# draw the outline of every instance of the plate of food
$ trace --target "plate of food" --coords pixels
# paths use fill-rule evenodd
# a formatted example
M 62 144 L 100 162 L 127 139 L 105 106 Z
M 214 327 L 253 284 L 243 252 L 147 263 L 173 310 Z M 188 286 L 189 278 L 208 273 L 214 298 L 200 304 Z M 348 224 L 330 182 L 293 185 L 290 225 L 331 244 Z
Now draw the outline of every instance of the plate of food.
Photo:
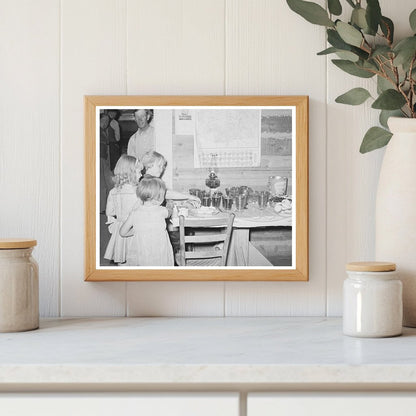
M 278 202 L 276 202 L 273 206 L 274 211 L 280 215 L 283 216 L 290 216 L 292 213 L 292 200 L 290 199 L 283 199 L 282 201 Z

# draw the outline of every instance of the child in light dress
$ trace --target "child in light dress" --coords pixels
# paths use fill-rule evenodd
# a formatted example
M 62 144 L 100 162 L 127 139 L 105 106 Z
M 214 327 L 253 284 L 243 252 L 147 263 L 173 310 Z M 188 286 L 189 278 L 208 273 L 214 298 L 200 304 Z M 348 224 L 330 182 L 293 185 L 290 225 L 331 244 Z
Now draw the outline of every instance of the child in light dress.
M 134 209 L 120 228 L 120 236 L 129 238 L 132 235 L 137 245 L 137 266 L 151 266 L 155 267 L 164 266 L 174 266 L 173 252 L 166 227 L 166 219 L 171 215 L 166 207 L 161 206 L 165 198 L 166 192 L 166 185 L 160 178 L 150 177 L 143 177 L 137 187 L 137 195 L 142 203 Z
M 137 172 L 137 162 L 135 157 L 123 154 L 118 160 L 115 167 L 113 180 L 115 185 L 110 191 L 108 196 L 106 208 L 107 222 L 111 236 L 104 255 L 105 259 L 111 260 L 118 264 L 128 265 L 135 262 L 134 256 L 136 251 L 134 248 L 135 242 L 132 237 L 122 237 L 119 232 L 122 224 L 127 218 L 137 201 L 136 189 L 138 181 Z
M 143 178 L 154 177 L 162 177 L 167 165 L 167 162 L 163 155 L 155 151 L 150 151 L 145 154 L 141 160 L 144 173 Z M 166 194 L 166 205 L 169 209 L 173 209 L 174 205 L 174 201 L 187 201 L 191 207 L 198 208 L 201 204 L 200 199 L 196 196 L 181 192 L 171 189 L 167 189 Z M 180 242 L 179 231 L 171 228 L 170 226 L 168 234 L 173 248 L 175 254 L 178 252 L 180 247 Z

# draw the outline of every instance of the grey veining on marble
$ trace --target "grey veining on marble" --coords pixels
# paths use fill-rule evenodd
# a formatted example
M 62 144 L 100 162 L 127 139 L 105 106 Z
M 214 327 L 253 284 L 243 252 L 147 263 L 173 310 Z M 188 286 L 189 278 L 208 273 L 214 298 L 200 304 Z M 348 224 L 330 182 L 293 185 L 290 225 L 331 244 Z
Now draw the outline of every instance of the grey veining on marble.
M 342 334 L 342 320 L 333 318 L 99 318 L 95 319 L 67 319 L 43 320 L 39 330 L 21 333 L 0 334 L 0 384 L 15 383 L 276 383 L 404 383 L 416 384 L 416 329 L 405 328 L 402 337 L 375 339 L 364 339 L 347 337 Z

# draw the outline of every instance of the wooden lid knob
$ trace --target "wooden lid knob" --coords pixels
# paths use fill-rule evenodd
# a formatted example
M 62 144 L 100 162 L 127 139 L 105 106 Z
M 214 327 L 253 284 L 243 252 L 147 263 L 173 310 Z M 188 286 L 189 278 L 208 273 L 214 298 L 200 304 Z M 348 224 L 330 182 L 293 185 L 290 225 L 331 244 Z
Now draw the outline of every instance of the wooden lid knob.
M 353 262 L 346 264 L 346 271 L 369 272 L 381 272 L 396 271 L 396 264 L 389 262 Z
M 0 239 L 0 249 L 21 249 L 33 247 L 37 245 L 37 241 L 32 239 Z

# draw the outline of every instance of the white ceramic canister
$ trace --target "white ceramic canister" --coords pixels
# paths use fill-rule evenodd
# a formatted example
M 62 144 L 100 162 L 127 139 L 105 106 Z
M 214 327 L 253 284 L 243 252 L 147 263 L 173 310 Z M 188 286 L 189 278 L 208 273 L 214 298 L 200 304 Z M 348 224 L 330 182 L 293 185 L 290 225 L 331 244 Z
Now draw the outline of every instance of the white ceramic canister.
M 402 331 L 403 310 L 402 301 L 402 283 L 398 278 L 395 264 L 383 262 L 357 262 L 347 264 L 346 268 L 348 277 L 344 282 L 343 291 L 343 331 L 345 335 L 357 337 L 388 337 L 400 335 Z
M 31 255 L 33 248 L 36 244 L 36 240 L 12 239 L 0 239 L 0 332 L 14 332 L 32 330 L 39 327 L 39 292 L 38 265 Z

